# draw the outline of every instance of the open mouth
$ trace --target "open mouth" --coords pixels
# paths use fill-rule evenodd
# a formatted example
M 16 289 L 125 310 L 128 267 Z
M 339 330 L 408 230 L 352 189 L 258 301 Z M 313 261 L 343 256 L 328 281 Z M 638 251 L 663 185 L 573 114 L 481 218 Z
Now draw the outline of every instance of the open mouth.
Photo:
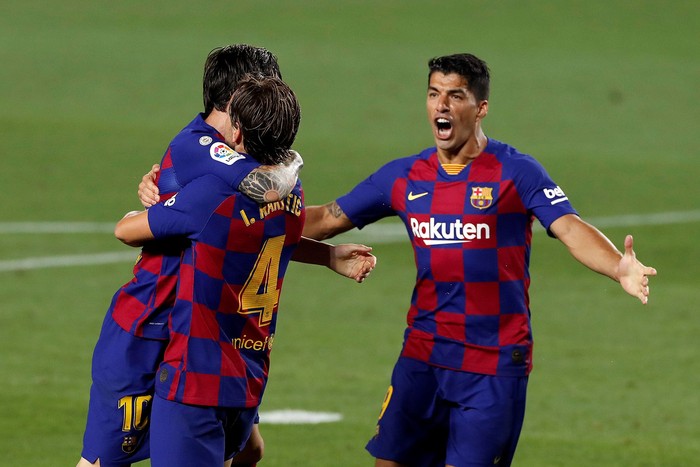
M 435 125 L 437 132 L 438 137 L 443 138 L 447 138 L 451 135 L 452 126 L 451 122 L 447 119 L 442 117 L 435 120 Z

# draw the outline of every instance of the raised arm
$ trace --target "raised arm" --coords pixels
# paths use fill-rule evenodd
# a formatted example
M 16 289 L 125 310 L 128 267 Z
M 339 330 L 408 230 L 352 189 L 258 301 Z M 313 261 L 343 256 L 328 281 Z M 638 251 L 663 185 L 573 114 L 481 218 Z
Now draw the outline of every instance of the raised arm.
M 606 236 L 593 226 L 585 222 L 575 215 L 570 214 L 562 217 L 553 222 L 550 229 L 555 236 L 566 245 L 570 253 L 580 262 L 595 272 L 605 275 L 618 282 L 627 293 L 637 298 L 644 304 L 648 303 L 649 293 L 649 276 L 654 276 L 658 273 L 654 268 L 645 266 L 637 260 L 633 247 L 633 238 L 629 234 L 624 241 L 625 253 L 621 253 Z
M 303 166 L 303 160 L 298 152 L 291 150 L 289 159 L 287 163 L 271 166 L 260 166 L 249 173 L 241 182 L 238 187 L 240 191 L 259 203 L 275 202 L 287 197 L 296 184 L 299 172 Z M 138 188 L 138 196 L 143 206 L 147 208 L 159 202 L 159 190 L 155 182 L 157 173 L 160 169 L 159 164 L 154 164 L 149 172 L 143 176 Z
M 327 239 L 356 227 L 354 225 L 336 202 L 334 201 L 324 205 L 310 206 L 306 206 L 306 218 L 303 231 L 303 235 L 310 238 L 320 240 Z
M 372 248 L 364 245 L 352 244 L 333 245 L 302 237 L 301 241 L 294 253 L 291 260 L 304 263 L 325 266 L 343 276 L 353 279 L 359 283 L 363 282 L 376 265 L 376 257 L 370 253 Z

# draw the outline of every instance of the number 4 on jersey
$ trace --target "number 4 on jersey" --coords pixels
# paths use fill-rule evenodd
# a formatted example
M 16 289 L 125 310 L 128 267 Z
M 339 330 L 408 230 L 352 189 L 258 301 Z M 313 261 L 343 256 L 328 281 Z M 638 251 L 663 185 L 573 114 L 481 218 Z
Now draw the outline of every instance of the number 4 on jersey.
M 286 236 L 282 235 L 266 240 L 259 254 L 255 264 L 240 293 L 240 303 L 238 313 L 243 314 L 249 314 L 260 313 L 259 326 L 266 326 L 272 321 L 273 313 L 279 299 L 279 292 L 277 285 L 280 259 Z

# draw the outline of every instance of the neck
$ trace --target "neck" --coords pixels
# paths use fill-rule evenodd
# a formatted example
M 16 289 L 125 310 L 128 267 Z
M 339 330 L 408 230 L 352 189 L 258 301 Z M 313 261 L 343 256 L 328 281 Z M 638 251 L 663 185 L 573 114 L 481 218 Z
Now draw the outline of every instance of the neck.
M 452 150 L 446 149 L 441 149 L 438 145 L 437 152 L 439 161 L 444 164 L 461 164 L 466 165 L 478 157 L 485 148 L 488 141 L 488 139 L 480 128 L 475 134 L 460 147 Z
M 206 117 L 205 122 L 211 126 L 219 132 L 224 138 L 230 144 L 233 138 L 233 131 L 231 123 L 230 118 L 227 112 L 223 112 L 215 109 Z

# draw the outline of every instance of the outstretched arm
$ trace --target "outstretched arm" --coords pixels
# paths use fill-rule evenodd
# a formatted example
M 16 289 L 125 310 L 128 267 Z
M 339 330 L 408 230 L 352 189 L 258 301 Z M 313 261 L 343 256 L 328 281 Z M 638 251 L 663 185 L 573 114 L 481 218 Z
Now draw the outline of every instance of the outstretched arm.
M 624 254 L 619 251 L 606 236 L 593 226 L 585 222 L 575 215 L 570 214 L 557 219 L 549 228 L 555 236 L 566 245 L 572 255 L 580 262 L 592 270 L 609 277 L 618 282 L 627 293 L 637 298 L 644 304 L 648 303 L 649 293 L 649 276 L 654 276 L 658 273 L 654 268 L 645 266 L 637 260 L 633 247 L 633 239 L 631 235 L 627 236 L 624 243 L 625 249 Z
M 306 206 L 306 217 L 303 231 L 303 235 L 307 237 L 320 240 L 330 238 L 336 235 L 352 229 L 356 227 L 342 210 L 336 201 L 324 205 L 312 206 Z
M 296 184 L 299 172 L 303 166 L 303 160 L 297 151 L 290 150 L 290 157 L 288 161 L 282 164 L 271 166 L 261 166 L 250 172 L 238 186 L 239 190 L 260 204 L 278 201 L 287 197 Z M 143 176 L 138 188 L 138 196 L 143 206 L 147 208 L 159 202 L 159 190 L 155 182 L 157 173 L 160 169 L 159 164 L 154 164 L 149 172 Z
M 354 280 L 359 283 L 363 282 L 376 265 L 376 257 L 370 253 L 373 248 L 357 244 L 350 244 L 332 245 L 303 237 L 293 256 L 292 261 L 325 266 L 339 274 Z

